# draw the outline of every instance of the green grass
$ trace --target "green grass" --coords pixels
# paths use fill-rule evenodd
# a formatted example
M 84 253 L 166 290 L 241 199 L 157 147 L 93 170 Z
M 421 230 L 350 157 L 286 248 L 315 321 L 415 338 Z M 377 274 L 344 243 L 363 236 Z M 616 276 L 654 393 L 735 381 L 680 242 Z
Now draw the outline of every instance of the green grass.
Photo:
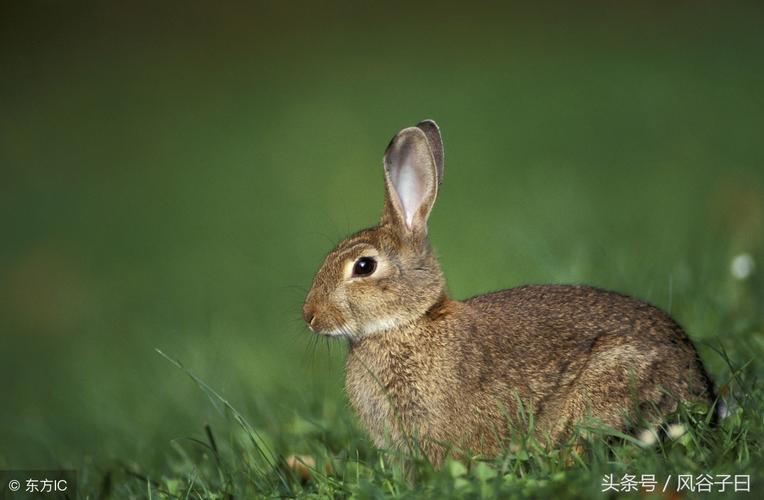
M 0 469 L 77 468 L 86 497 L 359 496 L 600 496 L 603 474 L 654 474 L 659 482 L 671 474 L 751 474 L 754 491 L 762 478 L 764 339 L 764 77 L 761 8 L 753 4 L 636 5 L 475 8 L 466 13 L 444 4 L 435 10 L 394 4 L 376 7 L 339 3 L 334 7 L 253 5 L 235 8 L 40 5 L 22 3 L 0 7 L 0 381 Z M 687 423 L 688 434 L 647 448 L 598 435 L 580 461 L 543 451 L 519 435 L 511 451 L 495 460 L 454 463 L 437 472 L 416 458 L 413 472 L 402 471 L 399 458 L 372 447 L 342 394 L 344 345 L 318 342 L 300 321 L 300 304 L 323 257 L 343 236 L 376 222 L 382 206 L 381 155 L 393 133 L 427 116 L 442 126 L 446 153 L 445 181 L 429 229 L 455 299 L 527 283 L 586 283 L 628 293 L 666 309 L 687 329 L 718 387 L 727 387 L 739 403 L 735 415 L 712 430 L 691 409 L 676 417 Z M 318 462 L 311 480 L 304 482 L 285 471 L 282 458 L 309 455 Z M 729 263 L 740 253 L 750 254 L 758 268 L 744 281 L 732 277 Z
M 641 481 L 643 473 L 657 477 L 656 496 L 667 482 L 669 495 L 677 489 L 677 474 L 714 477 L 730 473 L 750 475 L 751 485 L 762 479 L 761 443 L 762 423 L 759 413 L 762 403 L 762 393 L 748 377 L 747 367 L 736 367 L 723 351 L 718 354 L 729 363 L 729 378 L 723 385 L 736 400 L 735 410 L 719 424 L 712 424 L 709 408 L 683 406 L 666 420 L 684 427 L 685 432 L 678 436 L 663 435 L 651 446 L 616 431 L 581 424 L 580 431 L 589 435 L 582 455 L 572 451 L 571 441 L 551 452 L 530 436 L 520 433 L 513 436 L 504 453 L 497 458 L 475 457 L 468 461 L 451 461 L 438 472 L 415 450 L 410 454 L 368 450 L 361 434 L 349 435 L 332 430 L 332 421 L 304 421 L 297 427 L 286 425 L 280 432 L 288 441 L 301 444 L 300 449 L 316 462 L 305 465 L 308 472 L 300 474 L 286 464 L 284 455 L 274 451 L 274 443 L 258 431 L 224 398 L 175 360 L 160 352 L 171 364 L 186 372 L 227 418 L 226 435 L 222 445 L 213 428 L 206 425 L 204 438 L 189 439 L 187 446 L 177 446 L 174 476 L 155 481 L 138 467 L 125 466 L 123 473 L 146 482 L 146 490 L 169 497 L 188 495 L 217 498 L 262 496 L 465 497 L 515 496 L 520 497 L 595 497 L 602 496 L 604 478 L 612 475 L 617 485 L 629 474 Z M 140 484 L 121 492 L 132 496 L 140 493 Z

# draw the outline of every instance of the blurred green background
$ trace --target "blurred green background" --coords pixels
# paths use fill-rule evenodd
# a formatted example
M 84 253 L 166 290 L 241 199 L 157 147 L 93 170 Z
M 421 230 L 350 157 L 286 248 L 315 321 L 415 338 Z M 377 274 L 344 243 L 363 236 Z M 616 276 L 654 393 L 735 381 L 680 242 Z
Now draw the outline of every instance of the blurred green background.
M 316 345 L 299 318 L 302 299 L 323 257 L 344 235 L 376 222 L 382 207 L 381 156 L 388 141 L 397 130 L 428 117 L 442 127 L 446 152 L 445 182 L 429 226 L 453 295 L 458 298 L 526 283 L 555 282 L 588 283 L 629 293 L 670 310 L 698 342 L 712 373 L 722 365 L 703 339 L 722 338 L 729 348 L 749 353 L 760 343 L 762 272 L 738 282 L 729 274 L 730 259 L 743 252 L 764 266 L 764 38 L 761 30 L 764 11 L 757 3 L 675 2 L 610 2 L 568 5 L 372 3 L 135 3 L 3 2 L 0 16 L 0 468 L 40 468 L 117 459 L 155 466 L 165 463 L 171 440 L 201 434 L 204 423 L 221 418 L 215 408 L 187 377 L 155 352 L 156 347 L 179 359 L 261 427 L 275 435 L 311 416 L 335 428 L 351 426 L 342 389 L 344 346 Z

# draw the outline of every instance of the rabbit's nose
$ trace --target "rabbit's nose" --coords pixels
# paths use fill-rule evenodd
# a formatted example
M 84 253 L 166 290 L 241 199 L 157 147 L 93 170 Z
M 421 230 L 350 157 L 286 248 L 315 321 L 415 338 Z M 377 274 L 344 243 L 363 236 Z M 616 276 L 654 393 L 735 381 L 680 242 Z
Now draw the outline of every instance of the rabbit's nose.
M 313 331 L 313 324 L 315 320 L 315 316 L 314 309 L 306 305 L 303 309 L 303 317 L 308 326 L 309 330 Z

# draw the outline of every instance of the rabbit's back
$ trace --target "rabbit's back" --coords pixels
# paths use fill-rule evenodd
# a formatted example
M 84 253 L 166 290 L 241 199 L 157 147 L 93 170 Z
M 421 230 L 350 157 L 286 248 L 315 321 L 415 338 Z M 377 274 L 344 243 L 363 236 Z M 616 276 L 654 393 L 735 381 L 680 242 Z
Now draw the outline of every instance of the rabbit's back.
M 627 412 L 629 400 L 636 398 L 647 415 L 658 410 L 656 415 L 673 410 L 678 400 L 710 402 L 713 394 L 710 381 L 693 345 L 679 325 L 662 310 L 632 297 L 588 286 L 558 285 L 538 285 L 521 287 L 474 297 L 464 302 L 472 310 L 477 337 L 473 345 L 487 345 L 496 351 L 489 358 L 494 360 L 493 367 L 486 370 L 500 377 L 507 374 L 543 423 L 563 418 L 565 401 L 580 395 L 581 403 L 602 398 L 602 408 L 593 411 L 595 417 L 608 413 L 612 424 L 623 421 L 617 414 Z M 607 397 L 613 400 L 606 409 Z
M 649 304 L 629 296 L 588 286 L 570 285 L 529 285 L 474 297 L 463 302 L 473 310 L 475 320 L 480 324 L 482 333 L 490 336 L 497 335 L 506 341 L 507 348 L 523 353 L 529 361 L 568 358 L 588 353 L 629 345 L 647 352 L 657 348 L 695 359 L 695 349 L 680 326 L 663 311 Z

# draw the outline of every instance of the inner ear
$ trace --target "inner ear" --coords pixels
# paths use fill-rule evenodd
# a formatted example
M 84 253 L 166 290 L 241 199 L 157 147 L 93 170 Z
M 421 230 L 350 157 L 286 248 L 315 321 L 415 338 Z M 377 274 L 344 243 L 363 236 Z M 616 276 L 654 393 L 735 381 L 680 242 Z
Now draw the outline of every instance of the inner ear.
M 385 155 L 385 168 L 388 193 L 392 206 L 388 208 L 395 211 L 399 219 L 403 221 L 409 230 L 426 229 L 426 221 L 433 204 L 437 188 L 437 178 L 435 162 L 424 132 L 420 128 L 412 127 L 403 130 L 393 139 Z
M 391 180 L 402 206 L 407 226 L 411 228 L 413 223 L 413 219 L 417 210 L 423 203 L 427 194 L 424 188 L 428 184 L 428 180 L 421 170 L 418 170 L 409 162 L 391 167 L 389 171 Z

